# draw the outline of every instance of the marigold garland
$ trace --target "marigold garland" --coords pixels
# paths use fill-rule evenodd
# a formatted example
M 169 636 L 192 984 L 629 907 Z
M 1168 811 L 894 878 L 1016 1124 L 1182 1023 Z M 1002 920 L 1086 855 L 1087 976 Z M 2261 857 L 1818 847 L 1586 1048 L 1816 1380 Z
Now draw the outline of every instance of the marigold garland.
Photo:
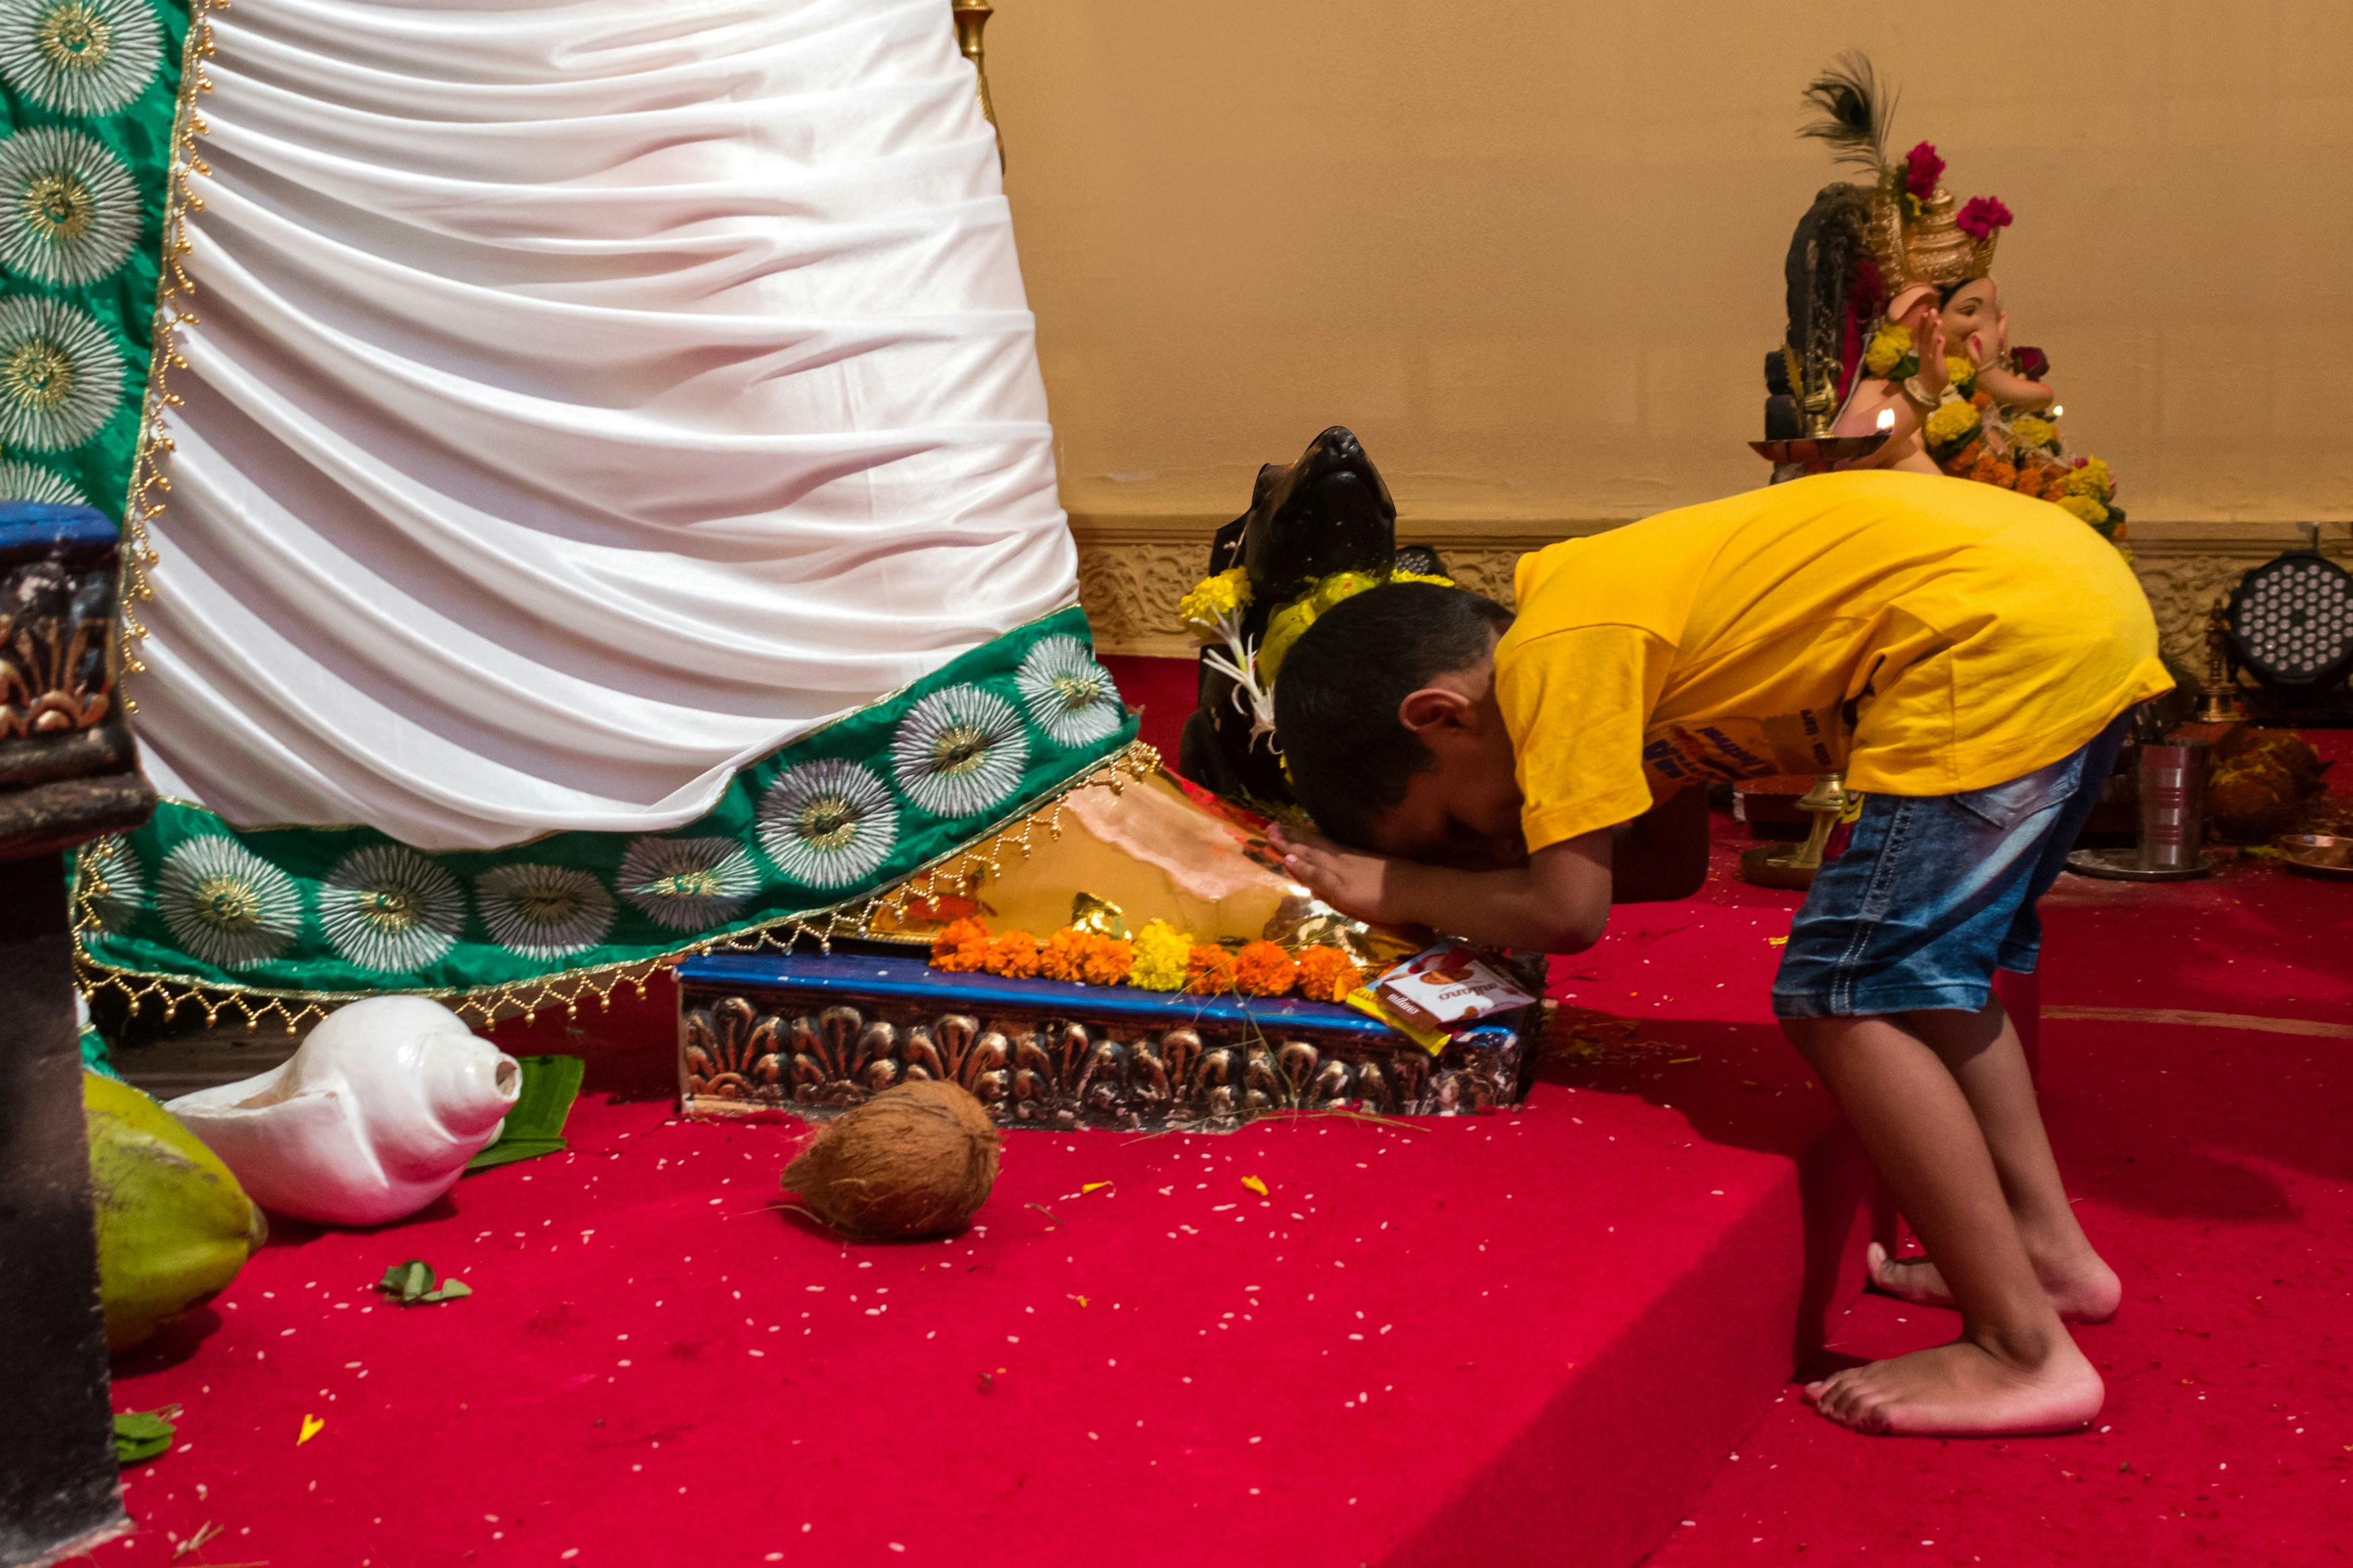
M 972 919 L 961 919 L 952 922 L 934 939 L 932 949 L 932 964 L 947 972 L 965 973 L 978 972 L 986 965 L 991 936 L 983 921 Z
M 2070 493 L 2056 498 L 2056 504 L 2083 521 L 2096 528 L 2107 522 L 2110 516 L 2109 510 L 2102 501 L 2088 495 Z
M 1297 957 L 1299 994 L 1312 1000 L 1337 1003 L 1365 983 L 1362 972 L 1340 948 L 1321 945 L 1304 949 Z
M 1297 981 L 1297 968 L 1290 954 L 1275 942 L 1261 941 L 1249 943 L 1240 950 L 1235 959 L 1235 987 L 1241 994 L 1270 997 L 1284 995 L 1293 990 Z
M 1342 949 L 1328 945 L 1309 946 L 1293 954 L 1273 941 L 1250 942 L 1236 952 L 1215 943 L 1198 943 L 1164 921 L 1154 920 L 1127 940 L 1067 926 L 1043 940 L 1018 929 L 993 934 L 982 920 L 965 919 L 952 922 L 933 941 L 932 965 L 951 973 L 983 973 L 1015 979 L 1036 977 L 1103 986 L 1124 984 L 1149 991 L 1271 997 L 1295 994 L 1318 1002 L 1337 1003 L 1365 984 L 1365 974 Z
M 990 940 L 984 965 L 987 973 L 1008 978 L 1029 978 L 1039 973 L 1040 945 L 1035 936 L 1027 931 L 1016 930 L 1001 933 Z
M 1925 434 L 1927 444 L 1933 449 L 1954 449 L 1966 445 L 1981 429 L 1982 420 L 1977 408 L 1968 402 L 1954 402 L 1945 404 L 1930 414 L 1926 423 Z
M 1863 360 L 1865 371 L 1875 376 L 1890 376 L 1902 361 L 1912 353 L 1912 332 L 1896 322 L 1883 321 L 1867 348 Z
M 1093 934 L 1084 946 L 1080 960 L 1080 980 L 1086 984 L 1107 986 L 1121 984 L 1131 973 L 1134 958 L 1133 943 L 1126 940 Z
M 1208 945 L 1196 945 L 1188 955 L 1185 990 L 1191 993 L 1208 994 L 1225 994 L 1234 992 L 1237 973 L 1235 956 L 1222 948 Z
M 1137 931 L 1133 940 L 1134 960 L 1128 977 L 1129 984 L 1147 991 L 1173 992 L 1181 988 L 1186 982 L 1187 963 L 1193 944 L 1190 936 L 1173 928 L 1164 921 L 1155 920 Z

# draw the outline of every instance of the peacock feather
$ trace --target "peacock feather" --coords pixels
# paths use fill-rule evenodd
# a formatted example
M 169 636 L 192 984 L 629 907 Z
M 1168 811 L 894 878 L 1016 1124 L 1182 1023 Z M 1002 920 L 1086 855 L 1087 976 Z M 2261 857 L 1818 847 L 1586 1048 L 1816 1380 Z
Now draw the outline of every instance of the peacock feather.
M 1891 89 L 1883 94 L 1870 59 L 1859 50 L 1844 52 L 1810 84 L 1802 97 L 1820 115 L 1801 127 L 1799 134 L 1828 142 L 1835 163 L 1859 165 L 1877 173 L 1886 168 L 1885 142 L 1899 96 Z

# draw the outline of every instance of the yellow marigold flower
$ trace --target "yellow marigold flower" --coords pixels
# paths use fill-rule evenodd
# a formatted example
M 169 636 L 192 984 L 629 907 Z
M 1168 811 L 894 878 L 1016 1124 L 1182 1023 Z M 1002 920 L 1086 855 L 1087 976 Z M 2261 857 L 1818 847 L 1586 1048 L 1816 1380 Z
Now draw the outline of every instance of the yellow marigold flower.
M 1948 356 L 1945 362 L 1948 383 L 1962 398 L 1971 397 L 1976 385 L 1977 374 L 1976 367 L 1966 358 Z
M 1980 427 L 1981 420 L 1978 410 L 1968 402 L 1947 402 L 1928 416 L 1925 429 L 1926 439 L 1931 447 L 1947 449 L 1959 447 L 1973 437 Z
M 1908 330 L 1891 322 L 1883 322 L 1867 348 L 1864 357 L 1864 368 L 1874 376 L 1886 376 L 1912 350 L 1912 335 Z
M 1192 939 L 1161 920 L 1153 920 L 1133 936 L 1134 959 L 1127 978 L 1130 985 L 1150 991 L 1174 992 L 1185 984 Z
M 2087 497 L 2103 501 L 2113 492 L 2113 479 L 2111 471 L 2104 460 L 2093 457 L 2081 467 L 2071 469 L 2062 487 L 2068 495 Z
M 2068 493 L 2058 498 L 2056 504 L 2088 525 L 2096 527 L 2106 523 L 2109 518 L 2108 509 L 2098 500 L 2091 496 L 2078 493 Z
M 2055 426 L 2042 418 L 2030 415 L 2020 416 L 2011 422 L 2011 432 L 2015 440 L 2021 445 L 2041 447 L 2047 451 L 2056 451 L 2058 437 Z
M 1178 601 L 1178 616 L 1197 640 L 1206 642 L 1220 640 L 1218 624 L 1236 616 L 1251 602 L 1251 588 L 1246 569 L 1236 567 L 1202 580 Z

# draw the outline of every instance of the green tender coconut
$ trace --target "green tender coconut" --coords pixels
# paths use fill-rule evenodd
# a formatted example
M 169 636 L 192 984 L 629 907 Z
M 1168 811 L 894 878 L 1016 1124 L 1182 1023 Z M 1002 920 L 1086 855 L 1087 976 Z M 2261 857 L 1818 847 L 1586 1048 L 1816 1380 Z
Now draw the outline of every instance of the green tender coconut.
M 783 1188 L 798 1194 L 812 1214 L 840 1231 L 861 1237 L 905 1239 L 939 1235 L 961 1227 L 984 1205 L 993 1186 L 998 1165 L 998 1132 L 978 1100 L 957 1084 L 916 1079 L 884 1090 L 834 1122 L 801 1151 L 783 1174 Z

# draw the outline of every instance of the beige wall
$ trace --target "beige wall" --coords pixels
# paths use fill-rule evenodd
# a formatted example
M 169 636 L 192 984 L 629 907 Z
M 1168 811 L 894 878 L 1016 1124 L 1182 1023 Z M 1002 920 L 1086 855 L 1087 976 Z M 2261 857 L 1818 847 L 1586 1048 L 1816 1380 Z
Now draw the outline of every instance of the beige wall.
M 1083 540 L 1161 538 L 1239 511 L 1259 463 L 1289 458 L 1324 424 L 1353 426 L 1391 483 L 1409 531 L 1509 539 L 1627 518 L 1760 483 L 1761 356 L 1780 333 L 1782 258 L 1792 225 L 1832 171 L 1819 146 L 1795 138 L 1801 86 L 1839 48 L 1861 45 L 1903 89 L 1894 150 L 1934 140 L 1956 196 L 1998 194 L 2018 213 L 1999 266 L 2018 341 L 2049 351 L 2074 444 L 2112 460 L 2137 526 L 2353 518 L 2353 4 L 2161 0 L 1902 10 L 1869 4 L 1504 4 L 1490 0 L 1002 0 L 987 37 L 1017 222 L 1060 447 L 1064 499 Z

